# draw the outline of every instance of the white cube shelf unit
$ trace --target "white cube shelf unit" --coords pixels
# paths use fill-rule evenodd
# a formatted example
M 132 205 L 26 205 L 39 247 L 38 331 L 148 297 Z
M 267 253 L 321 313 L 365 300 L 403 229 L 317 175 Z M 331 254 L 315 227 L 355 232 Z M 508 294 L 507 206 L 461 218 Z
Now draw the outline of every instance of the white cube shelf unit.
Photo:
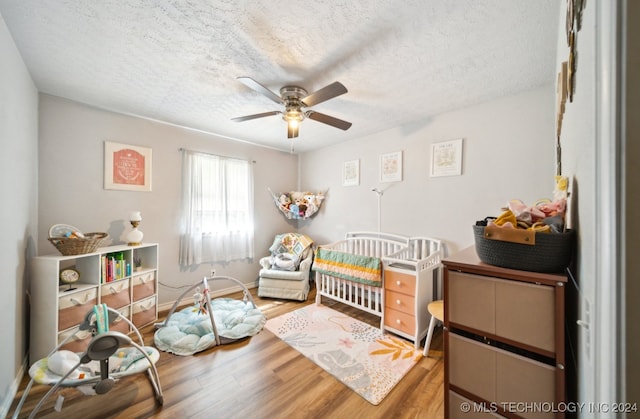
M 92 253 L 70 256 L 54 255 L 40 256 L 32 258 L 30 341 L 30 362 L 32 363 L 46 356 L 69 335 L 75 333 L 89 311 L 97 304 L 104 304 L 120 312 L 138 328 L 151 324 L 157 320 L 157 300 L 158 278 L 159 244 L 144 244 L 137 246 L 118 245 L 100 248 Z M 84 350 L 91 336 L 86 331 L 81 331 L 61 348 L 77 352 Z M 71 284 L 62 284 L 59 279 L 60 271 L 71 267 L 80 273 L 79 281 Z M 109 330 L 116 330 L 127 334 L 131 331 L 127 322 L 120 320 L 111 325 Z M 142 265 L 138 268 L 134 268 L 134 258 L 139 259 Z

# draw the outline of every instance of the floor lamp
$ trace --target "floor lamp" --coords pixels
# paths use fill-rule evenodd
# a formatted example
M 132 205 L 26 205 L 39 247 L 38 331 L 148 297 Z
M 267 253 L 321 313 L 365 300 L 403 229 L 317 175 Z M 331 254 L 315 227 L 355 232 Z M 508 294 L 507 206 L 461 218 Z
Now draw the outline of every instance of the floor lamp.
M 381 231 L 381 198 L 383 194 L 383 191 L 378 189 L 379 188 L 372 188 L 371 191 L 375 192 L 377 195 L 377 230 L 379 234 Z

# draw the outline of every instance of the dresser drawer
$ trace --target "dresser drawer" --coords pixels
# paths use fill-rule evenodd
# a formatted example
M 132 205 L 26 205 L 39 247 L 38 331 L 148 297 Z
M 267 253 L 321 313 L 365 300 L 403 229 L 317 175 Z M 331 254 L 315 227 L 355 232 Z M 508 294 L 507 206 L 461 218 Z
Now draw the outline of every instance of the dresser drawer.
M 108 307 L 116 309 L 129 305 L 131 301 L 130 294 L 129 279 L 124 279 L 115 281 L 104 284 L 101 287 L 101 302 L 107 305 Z
M 415 316 L 410 315 L 390 308 L 386 308 L 385 311 L 384 324 L 389 327 L 411 335 L 415 334 L 416 322 Z
M 551 352 L 555 351 L 555 288 L 549 286 L 476 275 L 452 271 L 448 271 L 448 303 L 446 307 L 449 322 L 475 329 L 514 341 Z
M 155 294 L 156 290 L 155 271 L 151 271 L 141 275 L 137 275 L 132 277 L 133 294 L 133 301 L 138 301 L 145 298 Z
M 126 334 L 128 334 L 131 330 L 129 323 L 122 318 L 123 317 L 119 317 L 110 324 L 109 329 L 111 331 L 117 331 Z M 122 316 L 129 320 L 130 316 L 130 307 L 129 306 L 118 309 Z
M 391 309 L 397 310 L 412 316 L 415 316 L 415 297 L 408 295 L 388 290 L 385 290 L 385 306 Z
M 448 289 L 447 304 L 445 304 L 446 316 L 448 321 L 490 333 L 495 334 L 495 286 L 494 282 L 486 277 L 452 271 L 448 271 Z
M 97 288 L 90 288 L 72 294 L 61 296 L 59 297 L 58 326 L 58 332 L 80 324 L 89 311 L 93 309 L 93 306 L 97 304 Z
M 496 400 L 496 366 L 497 362 L 495 352 L 487 345 L 467 339 L 451 333 L 447 333 L 449 341 L 448 355 L 449 383 L 489 401 Z
M 71 335 L 75 333 L 75 336 L 71 337 L 59 350 L 68 350 L 76 353 L 85 351 L 92 337 L 91 333 L 87 330 L 79 331 L 79 326 L 60 333 L 58 336 L 58 340 L 57 344 L 60 344 Z
M 149 324 L 157 319 L 157 315 L 156 296 L 149 298 L 133 303 L 132 307 L 133 307 L 132 321 L 136 327 L 140 327 Z
M 384 272 L 384 287 L 385 289 L 394 291 L 413 296 L 415 295 L 416 283 L 416 279 L 415 275 L 408 274 L 395 271 L 394 270 L 386 269 Z
M 555 368 L 546 364 L 448 332 L 449 346 L 449 383 L 489 401 L 496 401 L 499 406 L 506 406 L 510 403 L 515 402 L 533 404 L 547 402 L 552 404 L 555 400 Z M 553 413 L 533 411 L 517 413 L 524 417 L 552 417 Z

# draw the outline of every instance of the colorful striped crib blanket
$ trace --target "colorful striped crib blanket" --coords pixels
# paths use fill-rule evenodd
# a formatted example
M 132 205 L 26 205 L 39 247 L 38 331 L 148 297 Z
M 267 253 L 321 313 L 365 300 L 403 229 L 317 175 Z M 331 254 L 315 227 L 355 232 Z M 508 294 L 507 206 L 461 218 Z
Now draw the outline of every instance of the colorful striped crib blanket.
M 379 258 L 348 253 L 333 250 L 319 247 L 316 252 L 312 268 L 314 271 L 348 280 L 378 287 L 382 286 L 382 263 Z

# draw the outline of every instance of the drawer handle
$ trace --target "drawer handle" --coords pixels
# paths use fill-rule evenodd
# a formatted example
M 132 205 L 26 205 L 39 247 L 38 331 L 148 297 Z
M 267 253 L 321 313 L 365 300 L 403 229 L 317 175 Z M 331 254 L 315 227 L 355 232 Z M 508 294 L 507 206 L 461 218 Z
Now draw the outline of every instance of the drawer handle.
M 78 342 L 88 338 L 91 337 L 90 333 L 85 331 L 79 331 L 70 339 L 74 341 L 74 342 Z
M 402 284 L 401 281 L 397 280 L 399 281 L 396 281 L 396 285 L 399 286 L 403 285 Z
M 141 284 L 143 285 L 151 281 L 152 278 L 149 276 L 142 276 L 137 279 L 139 279 Z
M 88 294 L 85 294 L 85 301 L 83 302 L 79 302 L 81 301 L 74 299 L 76 298 L 70 298 L 70 300 L 73 304 L 78 305 L 82 305 L 88 302 L 91 298 L 92 297 Z
M 109 289 L 111 293 L 112 294 L 116 294 L 124 289 L 125 288 L 121 287 L 120 288 L 119 290 L 112 286 L 110 286 Z
M 396 322 L 399 326 L 401 324 L 401 320 L 397 319 L 399 320 L 396 320 Z
M 399 305 L 401 305 L 401 300 L 397 299 L 399 300 L 396 300 L 396 304 Z
M 142 311 L 147 311 L 151 308 L 153 307 L 153 301 L 150 301 L 147 307 L 144 306 L 144 304 L 140 304 L 140 307 Z

